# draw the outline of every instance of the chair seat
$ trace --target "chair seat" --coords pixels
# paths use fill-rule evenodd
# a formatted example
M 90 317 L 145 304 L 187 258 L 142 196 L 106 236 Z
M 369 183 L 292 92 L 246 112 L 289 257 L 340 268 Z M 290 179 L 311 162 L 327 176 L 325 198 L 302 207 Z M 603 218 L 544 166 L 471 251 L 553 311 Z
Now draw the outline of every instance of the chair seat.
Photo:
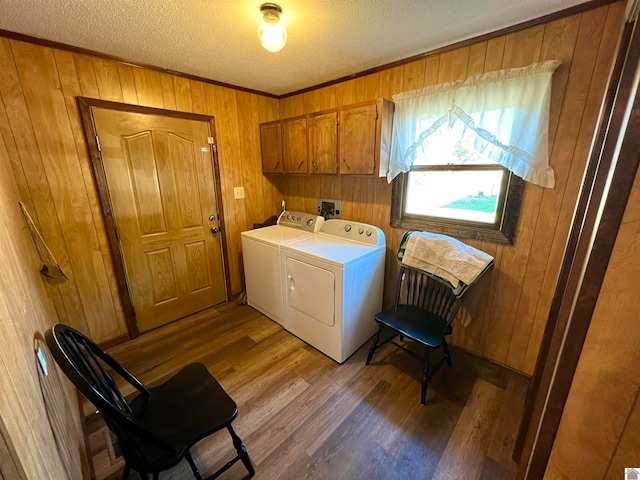
M 237 406 L 202 363 L 194 363 L 185 367 L 168 380 L 158 386 L 149 388 L 150 394 L 148 398 L 141 394 L 130 402 L 138 424 L 168 442 L 175 450 L 176 456 L 172 459 L 167 457 L 165 453 L 154 460 L 168 464 L 181 457 L 192 446 L 201 439 L 229 425 L 237 415 Z
M 396 308 L 378 313 L 374 317 L 376 321 L 387 326 L 412 339 L 434 348 L 440 346 L 442 343 L 444 336 L 452 333 L 452 329 L 443 318 L 428 312 L 420 308 L 408 305 L 398 305 Z

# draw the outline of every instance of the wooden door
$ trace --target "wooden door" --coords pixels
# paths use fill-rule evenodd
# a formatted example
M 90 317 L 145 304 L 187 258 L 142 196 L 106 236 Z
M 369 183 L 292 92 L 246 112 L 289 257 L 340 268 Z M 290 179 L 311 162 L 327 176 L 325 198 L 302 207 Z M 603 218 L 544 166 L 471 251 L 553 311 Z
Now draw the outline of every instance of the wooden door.
M 262 162 L 263 173 L 284 173 L 282 146 L 282 138 L 281 121 L 277 121 L 260 124 L 260 131 Z
M 225 301 L 226 292 L 220 233 L 211 155 L 208 140 L 209 130 L 206 122 L 104 109 L 93 107 L 92 112 L 97 133 L 116 225 L 116 232 L 125 267 L 127 282 L 139 331 L 148 330 Z
M 337 172 L 337 110 L 320 112 L 310 115 L 308 128 L 309 132 L 309 146 L 311 166 L 311 173 L 318 174 L 336 174 Z
M 375 170 L 376 153 L 377 102 L 373 101 L 341 108 L 339 130 L 339 168 L 341 174 L 373 174 Z
M 308 156 L 307 125 L 306 116 L 301 116 L 282 120 L 283 156 L 285 173 L 308 173 Z

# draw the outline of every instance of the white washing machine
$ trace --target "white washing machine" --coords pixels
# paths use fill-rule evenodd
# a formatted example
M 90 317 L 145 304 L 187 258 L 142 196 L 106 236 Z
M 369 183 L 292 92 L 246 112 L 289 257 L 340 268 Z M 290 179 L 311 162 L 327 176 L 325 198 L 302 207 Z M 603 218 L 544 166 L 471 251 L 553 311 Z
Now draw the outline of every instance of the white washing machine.
M 282 278 L 280 256 L 280 247 L 285 244 L 311 237 L 317 232 L 324 221 L 324 217 L 299 212 L 283 211 L 279 217 L 276 225 L 243 232 L 241 232 L 247 300 L 248 304 L 265 315 L 283 326 L 283 301 Z
M 339 363 L 343 362 L 370 338 L 378 330 L 373 316 L 382 309 L 385 257 L 385 234 L 376 226 L 331 218 L 323 223 L 318 234 L 281 246 L 281 267 L 284 283 L 284 325 L 286 329 Z

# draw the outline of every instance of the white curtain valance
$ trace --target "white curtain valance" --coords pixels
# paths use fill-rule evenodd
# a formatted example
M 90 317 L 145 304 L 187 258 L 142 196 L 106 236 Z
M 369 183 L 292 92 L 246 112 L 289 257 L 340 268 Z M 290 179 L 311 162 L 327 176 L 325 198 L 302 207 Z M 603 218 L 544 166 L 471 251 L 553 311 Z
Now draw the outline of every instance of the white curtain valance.
M 455 130 L 457 136 L 480 153 L 511 171 L 525 180 L 549 188 L 554 187 L 554 174 L 548 163 L 548 121 L 552 74 L 562 62 L 556 61 L 547 61 L 525 67 L 492 72 L 471 77 L 467 80 L 442 84 L 394 95 L 395 108 L 390 162 L 387 169 L 382 166 L 380 175 L 386 175 L 389 182 L 399 174 L 408 171 L 422 152 L 428 152 L 430 144 L 438 139 L 444 131 Z

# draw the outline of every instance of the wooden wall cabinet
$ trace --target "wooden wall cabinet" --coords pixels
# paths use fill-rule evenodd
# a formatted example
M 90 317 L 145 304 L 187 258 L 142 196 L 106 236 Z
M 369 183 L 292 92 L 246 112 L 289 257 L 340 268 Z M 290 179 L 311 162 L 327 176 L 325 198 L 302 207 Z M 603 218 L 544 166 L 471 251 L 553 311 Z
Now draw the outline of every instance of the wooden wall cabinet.
M 390 100 L 380 99 L 341 107 L 266 123 L 260 125 L 263 174 L 322 174 L 373 175 L 379 171 L 381 161 L 387 164 L 389 159 L 394 105 Z
M 364 175 L 372 175 L 378 171 L 381 159 L 388 163 L 390 148 L 394 104 L 390 101 L 385 99 L 375 100 L 341 107 L 339 111 L 339 168 L 340 174 Z
M 309 144 L 309 156 L 311 163 L 311 168 L 310 173 L 315 174 L 336 174 L 338 170 L 337 156 L 338 150 L 338 121 L 337 110 L 331 110 L 310 114 L 308 120 Z
M 261 143 L 262 165 L 263 173 L 267 174 L 280 173 L 284 173 L 282 139 L 282 125 L 280 120 L 260 124 L 260 137 Z
M 282 120 L 282 146 L 284 165 L 284 173 L 295 174 L 302 174 L 308 172 L 308 151 L 307 128 L 307 116 L 299 116 L 285 119 Z

